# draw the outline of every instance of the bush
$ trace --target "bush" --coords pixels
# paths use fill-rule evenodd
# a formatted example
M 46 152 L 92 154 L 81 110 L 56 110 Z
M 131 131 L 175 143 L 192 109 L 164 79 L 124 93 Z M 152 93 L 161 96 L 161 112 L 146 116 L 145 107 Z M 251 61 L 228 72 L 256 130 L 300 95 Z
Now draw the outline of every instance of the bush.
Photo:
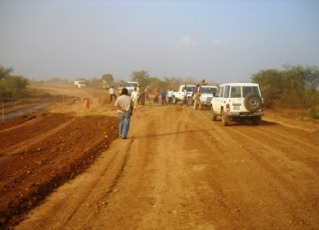
M 20 97 L 22 95 L 21 94 L 28 84 L 29 84 L 27 79 L 22 76 L 15 76 L 11 75 L 13 69 L 9 68 L 5 68 L 0 66 L 0 101 L 3 102 L 13 101 Z
M 260 71 L 252 76 L 252 82 L 259 84 L 264 98 L 268 105 L 275 107 L 286 108 L 301 108 L 303 109 L 308 108 L 313 105 L 318 107 L 319 97 L 319 71 L 317 67 L 290 66 L 286 66 L 284 70 L 272 70 L 272 69 Z
M 314 106 L 313 106 L 309 108 L 309 114 L 312 119 L 319 119 L 319 115 L 316 107 Z

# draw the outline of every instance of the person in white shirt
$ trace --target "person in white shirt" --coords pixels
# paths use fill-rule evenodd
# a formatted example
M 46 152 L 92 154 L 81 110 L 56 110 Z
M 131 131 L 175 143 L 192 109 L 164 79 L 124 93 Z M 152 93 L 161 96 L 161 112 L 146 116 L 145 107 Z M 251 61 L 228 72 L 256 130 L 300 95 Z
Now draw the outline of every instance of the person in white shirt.
M 168 104 L 171 105 L 173 104 L 173 91 L 170 87 L 167 93 L 168 99 Z
M 188 106 L 187 99 L 187 86 L 185 85 L 183 92 L 183 100 L 181 106 L 186 105 Z
M 116 101 L 117 96 L 116 98 L 115 90 L 112 85 L 109 89 L 110 101 L 111 103 L 113 100 L 113 96 Z
M 139 91 L 138 93 L 135 87 L 134 90 L 131 94 L 131 98 L 133 102 L 134 110 L 136 111 L 138 103 L 139 93 Z

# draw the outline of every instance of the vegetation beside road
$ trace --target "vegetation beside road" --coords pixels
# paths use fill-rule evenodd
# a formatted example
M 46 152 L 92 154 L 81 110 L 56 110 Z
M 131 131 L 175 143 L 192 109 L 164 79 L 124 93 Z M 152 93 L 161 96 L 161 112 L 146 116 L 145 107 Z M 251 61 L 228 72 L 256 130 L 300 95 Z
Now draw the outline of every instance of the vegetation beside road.
M 263 95 L 265 106 L 269 108 L 307 109 L 310 117 L 317 120 L 319 117 L 318 111 L 319 101 L 319 71 L 317 66 L 313 67 L 295 66 L 285 65 L 284 70 L 270 69 L 262 70 L 252 75 L 251 81 L 259 84 Z M 20 99 L 25 95 L 25 89 L 29 84 L 29 80 L 22 76 L 13 75 L 13 69 L 0 66 L 0 102 L 11 102 Z M 150 90 L 173 88 L 171 89 L 177 89 L 180 84 L 196 84 L 201 83 L 191 79 L 184 79 L 174 76 L 161 78 L 150 76 L 146 70 L 142 70 L 140 71 L 133 71 L 130 77 L 130 80 L 139 82 L 142 89 L 149 85 Z M 112 74 L 107 73 L 100 78 L 87 79 L 88 86 L 101 88 L 101 80 L 107 81 L 108 85 L 115 87 L 123 85 L 124 81 L 122 80 L 115 80 Z M 58 79 L 54 79 L 54 81 L 68 83 L 68 80 Z M 209 83 L 212 84 L 217 85 L 220 83 Z M 50 80 L 52 84 L 52 79 Z
M 18 76 L 11 74 L 13 73 L 13 69 L 0 66 L 0 101 L 3 102 L 7 102 L 16 100 L 22 96 L 23 91 L 29 83 L 28 84 L 28 79 L 22 76 Z

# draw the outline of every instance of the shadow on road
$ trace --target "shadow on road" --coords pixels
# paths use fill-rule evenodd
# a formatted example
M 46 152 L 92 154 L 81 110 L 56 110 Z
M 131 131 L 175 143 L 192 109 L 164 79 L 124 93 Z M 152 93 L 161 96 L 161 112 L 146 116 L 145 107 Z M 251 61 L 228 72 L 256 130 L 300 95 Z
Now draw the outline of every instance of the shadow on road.
M 135 138 L 148 138 L 155 137 L 166 136 L 182 134 L 195 133 L 205 132 L 209 131 L 213 131 L 215 129 L 201 129 L 197 130 L 187 130 L 179 132 L 174 132 L 160 133 L 145 135 L 139 135 L 133 137 Z

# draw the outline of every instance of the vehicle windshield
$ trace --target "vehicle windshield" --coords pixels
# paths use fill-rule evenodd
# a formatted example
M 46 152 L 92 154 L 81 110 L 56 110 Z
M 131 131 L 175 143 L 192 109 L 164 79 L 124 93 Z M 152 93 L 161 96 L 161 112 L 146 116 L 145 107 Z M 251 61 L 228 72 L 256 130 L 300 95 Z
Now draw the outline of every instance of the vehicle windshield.
M 126 85 L 124 86 L 129 87 L 136 87 L 139 85 L 136 83 L 128 83 L 130 82 L 126 83 Z
M 195 87 L 193 86 L 186 86 L 187 93 L 188 92 L 193 92 Z M 183 92 L 185 89 L 185 87 L 183 87 L 182 90 Z
M 217 90 L 216 89 L 216 88 L 201 87 L 200 89 L 200 93 L 203 94 L 215 94 Z

